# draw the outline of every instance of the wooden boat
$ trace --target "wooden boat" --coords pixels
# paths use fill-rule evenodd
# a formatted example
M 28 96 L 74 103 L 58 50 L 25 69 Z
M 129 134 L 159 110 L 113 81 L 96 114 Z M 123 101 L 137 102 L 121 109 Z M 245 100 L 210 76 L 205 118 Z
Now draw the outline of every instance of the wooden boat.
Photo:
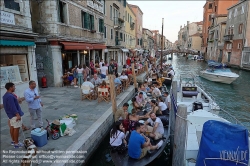
M 127 153 L 122 154 L 118 154 L 117 152 L 112 153 L 112 151 L 110 154 L 112 158 L 113 162 L 115 165 L 116 166 L 144 166 L 148 164 L 158 157 L 163 151 L 166 146 L 168 142 L 168 140 L 170 133 L 170 125 L 167 126 L 169 127 L 164 127 L 164 137 L 167 139 L 165 139 L 163 144 L 160 149 L 154 151 L 150 154 L 148 154 L 143 158 L 139 160 L 133 159 L 129 157 Z M 154 143 L 157 144 L 158 142 Z
M 133 159 L 128 156 L 127 152 L 123 154 L 119 154 L 116 152 L 110 152 L 110 154 L 112 158 L 112 160 L 115 165 L 116 166 L 144 166 L 150 163 L 151 162 L 161 154 L 166 146 L 168 142 L 168 139 L 170 135 L 170 123 L 168 126 L 164 126 L 164 135 L 163 144 L 160 149 L 152 151 L 152 153 L 150 154 L 148 154 L 143 158 L 139 160 Z M 143 111 L 141 111 L 137 113 L 139 114 L 137 115 L 143 115 L 147 112 Z M 156 145 L 160 140 L 156 141 L 154 141 L 154 145 Z M 148 105 L 145 110 L 148 111 L 150 106 Z M 168 120 L 169 118 L 167 114 Z M 149 94 L 148 96 L 150 96 Z

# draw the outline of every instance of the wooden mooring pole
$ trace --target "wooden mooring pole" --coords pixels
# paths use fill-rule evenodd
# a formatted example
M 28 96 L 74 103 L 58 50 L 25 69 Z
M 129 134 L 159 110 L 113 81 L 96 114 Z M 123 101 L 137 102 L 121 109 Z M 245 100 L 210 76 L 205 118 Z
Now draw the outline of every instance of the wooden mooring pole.
M 173 153 L 174 142 L 174 138 L 175 122 L 175 114 L 173 102 L 172 102 L 171 103 L 170 119 L 170 151 L 172 155 Z M 172 84 L 172 93 L 174 97 L 176 102 L 177 102 L 177 81 L 173 81 Z M 171 102 L 172 100 L 171 98 Z
M 117 109 L 116 98 L 116 94 L 114 80 L 114 75 L 109 74 L 108 76 L 110 87 L 110 93 L 112 105 L 113 114 L 115 114 L 115 113 Z
M 134 63 L 131 64 L 132 68 L 132 71 L 134 83 L 134 87 L 137 88 L 137 84 L 135 70 Z
M 174 142 L 173 157 L 172 162 L 172 166 L 184 166 L 185 164 L 185 149 L 187 125 L 187 120 L 186 122 L 187 116 L 187 106 L 183 104 L 178 105 L 178 109 L 176 117 L 175 132 Z
M 146 60 L 145 64 L 146 68 L 146 73 L 148 77 L 148 62 Z

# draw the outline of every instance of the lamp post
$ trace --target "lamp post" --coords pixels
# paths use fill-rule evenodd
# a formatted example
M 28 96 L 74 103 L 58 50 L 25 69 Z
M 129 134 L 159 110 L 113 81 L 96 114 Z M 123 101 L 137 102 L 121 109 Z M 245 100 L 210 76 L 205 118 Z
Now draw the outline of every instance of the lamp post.
M 162 62 L 163 50 L 163 30 L 164 22 L 164 18 L 162 18 L 162 37 L 161 41 L 162 39 L 161 45 L 162 43 L 161 48 L 161 68 L 162 70 L 163 60 Z

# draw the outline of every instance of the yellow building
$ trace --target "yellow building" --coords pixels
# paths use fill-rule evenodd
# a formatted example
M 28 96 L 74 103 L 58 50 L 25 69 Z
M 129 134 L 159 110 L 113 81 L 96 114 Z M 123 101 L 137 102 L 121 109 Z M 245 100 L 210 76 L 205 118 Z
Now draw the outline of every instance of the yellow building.
M 125 13 L 125 40 L 126 48 L 129 49 L 134 49 L 136 45 L 136 37 L 135 24 L 136 16 L 135 14 L 129 6 L 127 2 Z

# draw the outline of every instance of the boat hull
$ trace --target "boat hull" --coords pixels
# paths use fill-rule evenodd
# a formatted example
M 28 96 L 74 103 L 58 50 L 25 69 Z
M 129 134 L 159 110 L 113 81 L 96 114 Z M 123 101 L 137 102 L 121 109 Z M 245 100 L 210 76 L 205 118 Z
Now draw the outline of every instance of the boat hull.
M 230 76 L 230 77 L 228 76 L 216 74 L 205 72 L 207 71 L 201 71 L 200 74 L 200 76 L 206 79 L 214 82 L 218 82 L 228 84 L 230 84 L 238 78 L 238 76 Z

